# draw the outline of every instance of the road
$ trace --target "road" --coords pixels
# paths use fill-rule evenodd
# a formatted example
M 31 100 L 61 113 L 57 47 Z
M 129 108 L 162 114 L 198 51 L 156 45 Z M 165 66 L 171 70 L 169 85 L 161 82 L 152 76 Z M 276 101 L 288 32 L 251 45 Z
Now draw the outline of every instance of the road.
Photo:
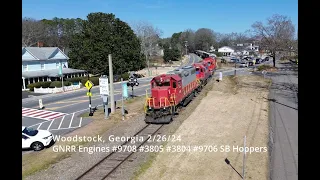
M 271 78 L 273 82 L 271 86 L 269 101 L 270 101 L 270 117 L 271 127 L 270 142 L 269 146 L 272 149 L 270 153 L 271 157 L 270 175 L 272 180 L 298 180 L 298 79 L 297 66 L 291 63 L 283 64 L 277 62 L 276 66 L 281 69 L 278 73 L 266 74 Z

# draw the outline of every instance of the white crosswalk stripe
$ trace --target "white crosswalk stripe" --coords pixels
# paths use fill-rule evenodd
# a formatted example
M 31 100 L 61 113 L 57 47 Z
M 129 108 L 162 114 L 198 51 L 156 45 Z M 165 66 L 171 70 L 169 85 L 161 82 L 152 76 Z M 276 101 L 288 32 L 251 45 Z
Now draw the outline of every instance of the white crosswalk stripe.
M 67 115 L 69 114 L 58 112 L 44 110 L 40 110 L 29 108 L 22 108 L 22 117 L 28 117 L 40 119 L 45 120 L 53 120 L 60 117 Z

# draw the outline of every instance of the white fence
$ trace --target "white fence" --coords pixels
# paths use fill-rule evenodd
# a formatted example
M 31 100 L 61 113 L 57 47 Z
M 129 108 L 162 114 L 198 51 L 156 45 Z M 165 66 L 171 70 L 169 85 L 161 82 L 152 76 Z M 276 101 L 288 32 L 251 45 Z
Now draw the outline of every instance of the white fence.
M 34 88 L 34 93 L 58 93 L 63 92 L 62 86 L 61 88 L 54 87 L 56 88 L 45 88 L 39 87 L 41 88 Z M 78 85 L 64 86 L 64 91 L 70 91 L 78 89 L 80 89 L 81 85 L 80 82 Z

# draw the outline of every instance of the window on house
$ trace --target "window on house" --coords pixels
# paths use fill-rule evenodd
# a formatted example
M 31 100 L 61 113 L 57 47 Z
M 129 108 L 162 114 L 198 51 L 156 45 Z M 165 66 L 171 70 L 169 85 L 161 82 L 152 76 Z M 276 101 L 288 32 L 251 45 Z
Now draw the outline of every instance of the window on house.
M 41 63 L 41 70 L 45 69 L 44 68 L 44 63 Z
M 56 63 L 56 68 L 59 68 L 59 62 Z
M 27 71 L 27 65 L 25 63 L 23 66 L 23 70 L 26 71 Z

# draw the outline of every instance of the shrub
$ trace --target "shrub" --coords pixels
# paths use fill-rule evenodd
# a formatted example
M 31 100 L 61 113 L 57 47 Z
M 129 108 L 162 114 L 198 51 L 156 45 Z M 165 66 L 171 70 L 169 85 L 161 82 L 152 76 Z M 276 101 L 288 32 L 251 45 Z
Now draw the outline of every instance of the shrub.
M 124 79 L 122 80 L 128 80 L 130 75 L 129 73 L 125 73 L 120 76 Z
M 56 88 L 62 87 L 62 82 L 60 81 L 53 81 L 52 83 L 51 81 L 50 88 L 53 88 L 58 87 Z M 70 86 L 72 83 L 68 81 L 65 81 L 63 82 L 64 86 Z
M 90 77 L 89 80 L 95 85 L 93 86 L 99 85 L 99 77 Z M 81 80 L 82 85 L 85 85 L 86 81 L 87 83 L 88 78 L 86 77 Z
M 48 88 L 50 86 L 51 82 L 49 81 L 45 81 L 47 82 L 40 82 L 32 83 L 27 85 L 28 89 L 30 89 L 30 91 L 34 91 L 34 88 L 40 88 L 40 87 L 44 88 Z
M 218 51 L 214 52 L 214 54 L 218 57 L 222 57 L 224 55 L 220 52 L 216 52 Z
M 75 77 L 73 78 L 67 78 L 66 81 L 68 81 L 72 83 L 77 82 L 81 82 L 82 80 L 83 79 L 87 77 Z
M 264 65 L 266 64 L 259 66 L 258 65 L 258 69 L 257 67 L 258 71 L 261 71 L 266 70 L 271 68 L 271 66 L 269 65 Z

